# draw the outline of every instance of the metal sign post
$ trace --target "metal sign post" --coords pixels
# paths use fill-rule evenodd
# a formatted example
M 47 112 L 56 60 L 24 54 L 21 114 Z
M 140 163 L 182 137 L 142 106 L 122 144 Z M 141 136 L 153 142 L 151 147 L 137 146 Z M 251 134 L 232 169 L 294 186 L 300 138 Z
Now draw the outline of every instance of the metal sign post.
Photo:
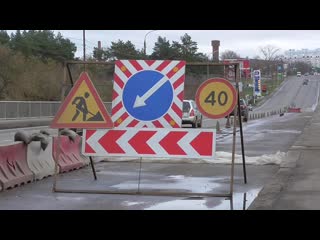
M 233 136 L 232 153 L 232 158 L 231 169 L 231 173 L 230 190 L 230 194 L 232 198 L 233 192 L 234 175 L 234 170 L 235 154 L 236 137 L 236 123 L 237 111 L 237 107 L 235 107 L 234 110 L 234 114 L 233 131 Z M 238 86 L 236 83 L 236 87 L 238 88 Z
M 241 142 L 242 156 L 243 168 L 244 178 L 244 182 L 246 185 L 247 181 L 246 173 L 245 160 L 244 143 L 243 138 L 243 133 L 242 122 L 241 113 L 240 98 L 238 82 L 237 73 L 235 76 L 236 81 L 236 85 L 238 96 L 237 103 L 238 101 L 238 112 L 239 120 L 240 134 Z M 237 69 L 238 68 L 235 68 L 235 72 Z M 234 116 L 236 116 L 235 114 Z
M 60 138 L 61 134 L 60 136 L 60 132 L 58 129 L 58 140 L 57 145 L 58 149 L 57 150 L 57 154 L 55 159 L 55 163 L 54 178 L 53 188 L 52 191 L 55 192 L 56 192 L 57 189 L 56 186 L 57 181 L 59 172 L 58 163 L 60 156 L 61 149 L 60 148 L 61 143 Z

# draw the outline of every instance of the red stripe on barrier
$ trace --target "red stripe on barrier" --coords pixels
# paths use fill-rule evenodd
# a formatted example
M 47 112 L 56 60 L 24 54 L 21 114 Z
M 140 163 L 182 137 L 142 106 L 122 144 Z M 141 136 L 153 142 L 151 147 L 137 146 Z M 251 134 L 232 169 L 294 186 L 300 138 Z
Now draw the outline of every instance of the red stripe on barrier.
M 117 83 L 121 90 L 123 88 L 124 84 L 124 83 L 117 74 L 114 74 L 114 82 Z
M 173 119 L 169 114 L 166 114 L 164 117 L 167 122 L 174 128 L 180 128 L 180 127 Z
M 159 143 L 168 154 L 173 155 L 186 155 L 185 151 L 178 145 L 179 140 L 184 137 L 187 133 L 188 132 L 177 132 L 171 131 L 173 132 L 168 133 Z
M 169 65 L 171 61 L 169 60 L 164 60 L 156 69 L 156 70 L 161 72 L 163 69 Z
M 120 60 L 116 61 L 116 66 L 125 74 L 127 78 L 131 77 L 132 74 L 128 69 L 122 62 L 123 61 Z
M 86 141 L 85 146 L 85 152 L 88 153 L 96 153 Z M 88 130 L 90 129 L 86 130 L 87 131 L 86 134 L 87 139 L 88 139 L 97 131 L 95 130 Z
M 157 60 L 145 60 L 146 63 L 150 66 Z
M 139 71 L 143 70 L 143 69 L 139 63 L 138 64 L 137 60 L 129 60 L 129 61 L 136 70 Z
M 129 116 L 127 112 L 126 112 L 120 116 L 114 123 L 114 126 L 118 126 Z
M 184 95 L 184 91 L 180 91 L 182 92 L 177 95 L 177 96 L 179 100 L 183 101 Z
M 301 113 L 301 108 L 290 108 L 289 107 L 288 112 L 294 112 Z
M 169 78 L 173 78 L 171 77 L 174 76 L 185 64 L 186 63 L 182 61 L 180 62 L 171 70 L 167 73 L 167 77 Z
M 123 106 L 122 102 L 123 101 L 119 102 L 116 106 L 112 108 L 112 115 L 116 114 Z
M 23 143 L 16 144 L 5 146 L 0 146 L 0 182 L 4 190 L 13 187 L 18 186 L 25 183 L 32 182 L 33 180 L 33 174 L 28 166 L 27 161 L 27 146 Z
M 156 120 L 152 122 L 156 128 L 163 128 L 164 126 L 157 120 Z
M 139 122 L 139 120 L 138 122 L 135 118 L 134 120 L 130 122 L 127 126 L 128 127 L 135 127 Z
M 183 113 L 181 109 L 182 108 L 180 108 L 174 103 L 173 102 L 172 107 L 173 111 L 176 113 L 179 118 L 182 118 Z
M 185 75 L 182 75 L 179 79 L 174 82 L 173 87 L 175 89 L 179 87 L 184 81 L 185 79 Z
M 67 172 L 73 170 L 78 169 L 84 166 L 84 163 L 85 159 L 80 156 L 80 147 L 81 137 L 79 136 L 76 137 L 74 142 L 73 142 L 66 136 L 60 136 L 60 156 L 58 160 L 58 164 L 60 168 L 60 172 Z M 53 157 L 55 161 L 57 161 L 58 139 L 58 137 L 54 137 L 53 140 Z
M 113 89 L 112 100 L 113 102 L 116 98 L 117 97 L 120 95 L 114 90 Z

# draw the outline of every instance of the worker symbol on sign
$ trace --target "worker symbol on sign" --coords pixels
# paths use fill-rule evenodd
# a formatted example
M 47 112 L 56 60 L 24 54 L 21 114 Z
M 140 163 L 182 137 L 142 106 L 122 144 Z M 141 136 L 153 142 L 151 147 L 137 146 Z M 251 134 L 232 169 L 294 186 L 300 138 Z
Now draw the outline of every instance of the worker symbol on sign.
M 86 99 L 88 99 L 90 95 L 88 92 L 85 92 L 84 97 L 83 96 L 79 96 L 75 97 L 73 101 L 72 100 L 72 105 L 76 105 L 76 112 L 71 120 L 74 121 L 79 117 L 80 113 L 82 113 L 83 121 L 102 121 L 103 119 L 99 111 L 95 114 L 91 113 L 88 109 L 86 101 Z M 88 112 L 91 115 L 93 116 L 87 120 L 87 118 Z

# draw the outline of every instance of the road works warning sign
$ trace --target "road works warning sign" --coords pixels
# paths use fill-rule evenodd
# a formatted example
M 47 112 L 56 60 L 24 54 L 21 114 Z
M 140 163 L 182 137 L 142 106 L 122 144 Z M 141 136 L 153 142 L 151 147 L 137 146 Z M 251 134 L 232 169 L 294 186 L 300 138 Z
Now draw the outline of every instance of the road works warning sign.
M 53 128 L 88 128 L 86 129 L 95 128 L 113 128 L 113 122 L 95 88 L 86 72 L 82 72 L 78 80 L 59 109 L 50 127 Z

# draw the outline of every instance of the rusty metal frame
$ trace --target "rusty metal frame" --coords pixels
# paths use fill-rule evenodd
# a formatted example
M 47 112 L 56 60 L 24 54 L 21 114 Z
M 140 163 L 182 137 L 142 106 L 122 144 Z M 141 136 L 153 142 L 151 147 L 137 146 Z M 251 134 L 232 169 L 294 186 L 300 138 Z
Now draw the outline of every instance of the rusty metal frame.
M 58 166 L 58 161 L 60 157 L 60 131 L 58 134 L 58 146 L 57 159 L 55 162 L 55 171 L 53 187 L 53 192 L 68 193 L 77 193 L 100 194 L 108 194 L 131 195 L 168 196 L 174 196 L 178 197 L 189 196 L 214 197 L 224 197 L 228 198 L 231 202 L 231 209 L 233 209 L 233 202 L 232 204 L 233 196 L 234 175 L 235 155 L 236 133 L 236 118 L 237 114 L 238 100 L 236 106 L 234 110 L 234 114 L 235 118 L 233 129 L 232 161 L 231 166 L 230 187 L 229 192 L 224 194 L 212 193 L 181 192 L 173 191 L 154 190 L 152 191 L 140 191 L 139 185 L 136 191 L 128 189 L 118 190 L 119 191 L 105 190 L 96 190 L 84 189 L 80 190 L 70 189 L 60 189 L 56 187 L 58 175 L 59 175 Z M 239 81 L 237 71 L 239 67 L 239 63 L 214 63 L 200 62 L 198 63 L 188 63 L 185 65 L 194 66 L 198 66 L 202 65 L 207 66 L 234 66 L 235 74 L 236 89 L 237 95 L 239 92 Z M 73 82 L 70 69 L 69 68 L 69 64 L 89 64 L 110 65 L 114 65 L 114 63 L 101 62 L 79 61 L 67 61 L 64 65 L 68 70 L 69 75 L 72 86 L 73 86 Z M 64 70 L 64 78 L 63 82 L 66 83 L 66 70 Z M 96 181 L 95 171 L 93 167 L 94 176 Z M 64 94 L 62 94 L 62 102 L 63 98 Z M 140 160 L 140 168 L 141 166 L 141 158 Z M 140 180 L 140 172 L 139 174 L 139 182 Z M 93 161 L 90 162 L 93 164 Z M 92 160 L 92 158 L 89 159 Z

